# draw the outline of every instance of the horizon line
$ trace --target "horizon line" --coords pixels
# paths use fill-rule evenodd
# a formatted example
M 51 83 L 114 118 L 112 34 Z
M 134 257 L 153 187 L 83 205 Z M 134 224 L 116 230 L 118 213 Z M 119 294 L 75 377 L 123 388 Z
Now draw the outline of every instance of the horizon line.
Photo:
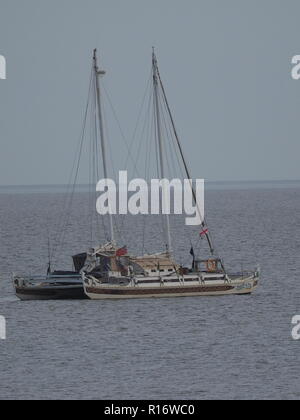
M 208 180 L 204 179 L 205 183 L 217 183 L 221 184 L 230 183 L 261 183 L 265 182 L 266 183 L 277 183 L 292 182 L 290 183 L 296 182 L 300 182 L 300 179 L 268 179 L 262 180 L 264 179 L 250 180 Z M 25 188 L 30 187 L 63 187 L 72 185 L 73 184 L 61 183 L 57 184 L 53 183 L 47 183 L 45 184 L 0 184 L 0 188 L 4 188 L 23 187 Z M 92 184 L 86 183 L 80 183 L 75 185 L 78 187 L 79 186 L 83 187 L 88 186 L 95 185 L 93 182 Z

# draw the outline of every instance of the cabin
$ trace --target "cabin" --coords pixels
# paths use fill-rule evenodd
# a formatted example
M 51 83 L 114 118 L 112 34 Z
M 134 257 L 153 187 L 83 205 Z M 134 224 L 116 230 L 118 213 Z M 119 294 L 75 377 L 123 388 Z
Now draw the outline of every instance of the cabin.
M 171 257 L 167 253 L 148 255 L 137 257 L 126 255 L 118 257 L 114 251 L 109 252 L 101 252 L 97 253 L 92 257 L 93 261 L 93 267 L 92 272 L 95 273 L 104 274 L 110 272 L 120 273 L 124 276 L 128 276 L 132 274 L 144 276 L 165 276 L 180 272 L 180 266 L 173 261 Z M 73 256 L 73 262 L 75 271 L 79 273 L 87 264 L 89 256 L 86 252 Z
M 173 261 L 170 257 L 168 253 L 164 253 L 160 254 L 150 255 L 146 255 L 139 257 L 130 257 L 130 263 L 133 267 L 133 271 L 135 274 L 139 274 L 147 276 L 165 276 L 173 274 L 180 270 L 180 266 Z
M 217 258 L 211 258 L 209 259 L 196 259 L 194 262 L 194 271 L 196 272 L 209 273 L 217 273 L 219 274 L 224 273 L 224 269 L 223 264 L 221 259 Z

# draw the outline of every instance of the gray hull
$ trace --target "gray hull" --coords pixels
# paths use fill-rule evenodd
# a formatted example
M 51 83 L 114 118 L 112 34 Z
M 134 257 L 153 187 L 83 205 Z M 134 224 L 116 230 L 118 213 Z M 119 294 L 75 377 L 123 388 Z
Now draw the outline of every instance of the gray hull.
M 23 301 L 38 300 L 77 300 L 88 299 L 84 292 L 84 289 L 82 285 L 76 285 L 74 286 L 52 286 L 48 287 L 44 286 L 38 287 L 16 287 L 16 295 L 19 299 Z

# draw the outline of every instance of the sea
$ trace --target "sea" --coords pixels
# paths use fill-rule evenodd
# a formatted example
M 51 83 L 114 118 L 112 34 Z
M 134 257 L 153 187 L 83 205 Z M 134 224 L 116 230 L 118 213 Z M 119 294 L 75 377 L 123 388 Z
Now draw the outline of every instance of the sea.
M 232 272 L 260 266 L 262 274 L 260 286 L 254 294 L 247 296 L 205 297 L 102 301 L 43 301 L 21 302 L 15 297 L 11 279 L 12 273 L 46 274 L 49 256 L 54 269 L 72 269 L 72 255 L 86 251 L 91 244 L 102 243 L 107 239 L 106 220 L 99 220 L 90 208 L 90 196 L 84 187 L 71 196 L 64 194 L 63 186 L 0 187 L 0 315 L 6 318 L 6 340 L 0 340 L 0 399 L 124 399 L 195 400 L 214 399 L 244 400 L 265 399 L 298 400 L 300 396 L 300 342 L 292 338 L 292 318 L 300 312 L 300 181 L 254 182 L 211 183 L 207 186 L 205 198 L 206 218 L 218 253 L 223 259 L 227 270 Z M 131 216 L 116 220 L 120 246 L 126 245 L 132 253 L 162 251 L 164 246 L 160 216 Z M 206 242 L 199 237 L 199 227 L 186 227 L 182 216 L 173 216 L 171 220 L 174 254 L 179 264 L 191 265 L 191 245 L 201 257 L 206 255 Z

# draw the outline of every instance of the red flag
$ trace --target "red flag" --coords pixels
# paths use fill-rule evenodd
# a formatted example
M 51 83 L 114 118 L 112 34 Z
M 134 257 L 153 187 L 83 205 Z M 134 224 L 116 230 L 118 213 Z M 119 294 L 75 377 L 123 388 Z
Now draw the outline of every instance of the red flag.
M 206 236 L 204 235 L 208 234 L 209 231 L 207 227 L 206 229 L 203 230 L 200 234 L 201 237 Z
M 123 246 L 125 247 L 119 249 L 116 251 L 116 255 L 117 257 L 121 257 L 125 255 L 127 255 L 128 251 L 126 246 Z

